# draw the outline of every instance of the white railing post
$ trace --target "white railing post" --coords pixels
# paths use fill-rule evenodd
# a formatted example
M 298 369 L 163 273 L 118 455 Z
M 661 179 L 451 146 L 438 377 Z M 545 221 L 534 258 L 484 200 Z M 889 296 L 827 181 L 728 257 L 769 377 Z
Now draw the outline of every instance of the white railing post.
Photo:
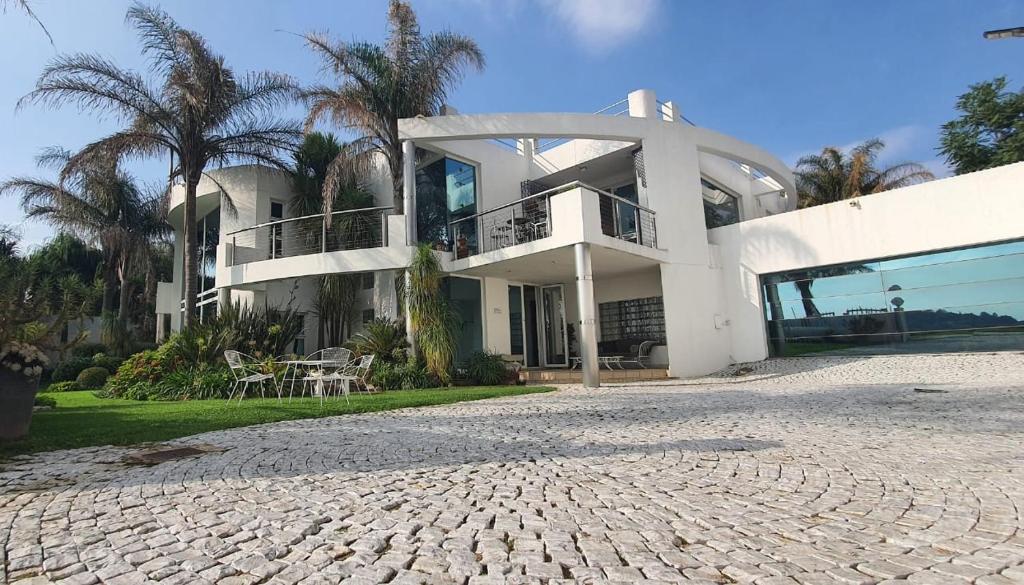
M 511 230 L 511 241 L 513 246 L 517 244 L 516 223 L 516 216 L 515 207 L 511 207 L 511 220 L 510 224 Z
M 321 252 L 326 254 L 327 248 L 327 226 L 328 216 L 324 215 L 322 219 L 322 227 Z
M 276 259 L 276 224 L 272 224 L 270 227 L 270 244 L 271 250 L 270 259 Z
M 387 210 L 381 210 L 381 247 L 387 247 L 389 244 L 388 221 L 388 217 Z
M 235 257 L 237 245 L 237 236 L 232 236 L 232 247 L 230 257 L 230 265 L 233 266 L 235 265 Z
M 643 245 L 642 233 L 641 226 L 641 215 L 639 207 L 634 207 L 635 226 L 635 230 L 636 244 Z

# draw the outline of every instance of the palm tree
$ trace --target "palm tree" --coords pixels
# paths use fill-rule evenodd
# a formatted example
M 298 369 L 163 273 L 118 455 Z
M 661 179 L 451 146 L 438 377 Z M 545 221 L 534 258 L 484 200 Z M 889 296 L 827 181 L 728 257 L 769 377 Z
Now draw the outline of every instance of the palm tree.
M 391 0 L 388 13 L 388 34 L 385 46 L 364 42 L 333 42 L 324 35 L 312 33 L 305 36 L 309 47 L 321 57 L 324 67 L 340 78 L 339 87 L 315 86 L 302 93 L 310 108 L 306 121 L 306 131 L 310 130 L 321 120 L 328 119 L 340 126 L 361 132 L 364 136 L 345 146 L 331 165 L 324 189 L 324 211 L 330 211 L 336 188 L 349 175 L 371 167 L 375 152 L 384 155 L 391 176 L 396 214 L 403 212 L 402 185 L 402 147 L 398 132 L 398 119 L 438 115 L 448 95 L 460 82 L 467 67 L 484 68 L 484 57 L 476 43 L 468 37 L 449 32 L 421 34 L 415 14 L 407 2 Z
M 48 30 L 42 22 L 34 12 L 30 5 L 28 0 L 0 0 L 0 12 L 6 13 L 9 5 L 15 5 L 31 19 L 37 23 L 47 37 L 51 45 L 53 45 L 53 38 Z
M 878 139 L 871 139 L 855 147 L 847 153 L 835 147 L 825 147 L 820 154 L 805 156 L 797 161 L 796 170 L 797 187 L 801 208 L 824 204 L 903 187 L 934 179 L 934 175 L 919 163 L 902 163 L 879 169 L 876 165 L 879 152 L 885 147 L 884 142 Z
M 295 87 L 289 76 L 263 71 L 238 78 L 198 33 L 180 27 L 168 14 L 157 8 L 134 4 L 127 13 L 127 20 L 137 29 L 144 54 L 150 57 L 151 69 L 157 77 L 155 87 L 134 71 L 124 70 L 102 57 L 86 54 L 62 55 L 50 63 L 41 74 L 34 90 L 20 100 L 19 105 L 32 102 L 55 107 L 71 103 L 100 114 L 112 114 L 127 124 L 123 129 L 88 145 L 70 159 L 61 179 L 96 158 L 172 156 L 171 179 L 180 178 L 184 183 L 184 290 L 186 319 L 194 320 L 197 286 L 196 187 L 209 164 L 226 164 L 233 161 L 257 162 L 283 168 L 287 167 L 276 153 L 292 148 L 300 133 L 297 125 L 271 118 L 273 112 L 294 97 Z
M 150 260 L 149 253 L 153 240 L 166 234 L 169 228 L 165 220 L 164 203 L 167 199 L 161 194 L 146 196 L 137 185 L 134 178 L 119 168 L 117 157 L 102 158 L 96 157 L 70 170 L 61 182 L 35 178 L 16 177 L 0 184 L 0 193 L 21 192 L 21 205 L 27 216 L 42 218 L 60 230 L 82 234 L 100 246 L 103 260 L 102 278 L 103 290 L 101 310 L 109 332 L 108 338 L 121 339 L 126 330 L 129 313 L 130 275 L 137 268 L 145 269 Z M 36 159 L 41 166 L 59 169 L 64 172 L 74 155 L 60 148 L 50 148 Z M 119 290 L 117 320 L 113 324 L 114 294 Z
M 336 159 L 343 146 L 331 133 L 311 132 L 304 137 L 303 142 L 294 155 L 294 167 L 292 174 L 294 196 L 290 203 L 290 210 L 293 216 L 304 216 L 319 213 L 324 209 L 323 189 L 331 162 Z M 318 317 L 318 328 L 321 345 L 339 345 L 347 339 L 351 320 L 357 297 L 358 275 L 346 274 L 327 274 L 320 278 L 314 304 Z M 374 201 L 372 195 L 359 187 L 352 176 L 337 187 L 332 198 L 332 211 L 343 211 L 370 207 Z M 334 228 L 334 238 L 352 237 L 354 215 L 342 214 L 327 223 Z M 317 226 L 304 236 L 315 241 L 323 237 L 323 231 Z

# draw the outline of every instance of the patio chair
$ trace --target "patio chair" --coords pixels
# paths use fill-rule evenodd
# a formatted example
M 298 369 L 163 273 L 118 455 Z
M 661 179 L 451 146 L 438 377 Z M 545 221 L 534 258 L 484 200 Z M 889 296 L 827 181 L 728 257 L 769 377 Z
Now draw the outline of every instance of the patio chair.
M 342 373 L 342 377 L 356 384 L 357 389 L 361 386 L 363 391 L 370 393 L 368 382 L 370 374 L 371 367 L 375 357 L 374 353 L 361 356 L 358 360 L 351 363 Z
M 334 347 L 320 350 L 311 354 L 303 361 L 310 362 L 306 375 L 302 377 L 303 383 L 302 393 L 305 393 L 306 384 L 312 381 L 319 392 L 321 406 L 325 397 L 334 383 L 343 381 L 343 373 L 351 361 L 352 351 L 345 348 Z M 348 394 L 346 389 L 345 396 L 348 402 Z
M 656 345 L 656 341 L 643 341 L 637 346 L 635 355 L 629 357 L 625 357 L 620 360 L 618 364 L 635 364 L 640 368 L 647 368 L 650 360 L 650 350 Z
M 261 397 L 265 399 L 264 382 L 269 379 L 274 381 L 279 400 L 281 399 L 280 389 L 274 374 L 264 373 L 259 367 L 258 361 L 253 357 L 234 350 L 226 350 L 224 355 L 235 380 L 228 398 L 229 402 L 233 398 L 240 385 L 239 402 L 244 398 L 249 385 L 255 383 L 259 385 Z

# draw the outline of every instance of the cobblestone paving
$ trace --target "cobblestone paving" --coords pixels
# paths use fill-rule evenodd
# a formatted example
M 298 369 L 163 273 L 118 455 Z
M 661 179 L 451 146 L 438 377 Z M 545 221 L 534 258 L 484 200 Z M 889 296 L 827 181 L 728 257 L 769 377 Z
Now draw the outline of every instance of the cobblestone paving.
M 58 452 L 20 459 L 0 467 L 0 579 L 21 583 L 222 583 L 454 583 L 663 582 L 784 584 L 805 583 L 1024 583 L 1024 353 L 990 355 L 791 360 L 756 365 L 747 376 L 586 391 L 571 388 L 547 394 L 376 414 L 290 422 L 203 434 L 175 443 L 213 445 L 224 450 L 144 468 L 123 465 L 128 449 L 103 448 Z

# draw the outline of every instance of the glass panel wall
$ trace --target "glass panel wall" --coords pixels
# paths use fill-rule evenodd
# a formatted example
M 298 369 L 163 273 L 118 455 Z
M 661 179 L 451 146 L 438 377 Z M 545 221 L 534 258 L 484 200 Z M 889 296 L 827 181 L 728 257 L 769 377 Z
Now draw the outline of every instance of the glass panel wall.
M 702 177 L 701 182 L 706 228 L 710 229 L 740 222 L 739 206 L 737 198 Z
M 822 267 L 763 276 L 762 280 L 769 344 L 772 355 L 793 355 L 822 351 L 847 354 L 1012 350 L 1024 349 L 1024 240 L 1006 243 L 881 260 Z
M 470 254 L 477 252 L 477 236 L 474 221 L 464 222 L 459 232 L 460 243 L 452 241 L 449 222 L 477 214 L 477 199 L 475 166 L 445 157 L 441 157 L 421 165 L 416 171 L 417 227 L 418 240 L 436 247 L 449 250 L 456 246 L 467 248 Z M 420 150 L 421 158 L 432 154 Z
M 456 364 L 462 363 L 474 353 L 483 350 L 482 302 L 481 281 L 475 279 L 455 277 L 446 277 L 442 282 L 442 293 L 450 303 L 460 322 L 455 360 Z
M 215 284 L 217 261 L 217 248 L 219 243 L 220 229 L 220 211 L 218 206 L 197 221 L 197 250 L 198 254 L 197 263 L 198 268 L 196 310 L 196 316 L 199 321 L 215 316 L 217 299 Z
M 522 290 L 522 286 L 508 286 L 508 295 L 509 309 L 508 309 L 510 333 L 511 345 L 510 354 L 517 356 L 523 355 L 525 351 L 524 342 L 523 303 Z

